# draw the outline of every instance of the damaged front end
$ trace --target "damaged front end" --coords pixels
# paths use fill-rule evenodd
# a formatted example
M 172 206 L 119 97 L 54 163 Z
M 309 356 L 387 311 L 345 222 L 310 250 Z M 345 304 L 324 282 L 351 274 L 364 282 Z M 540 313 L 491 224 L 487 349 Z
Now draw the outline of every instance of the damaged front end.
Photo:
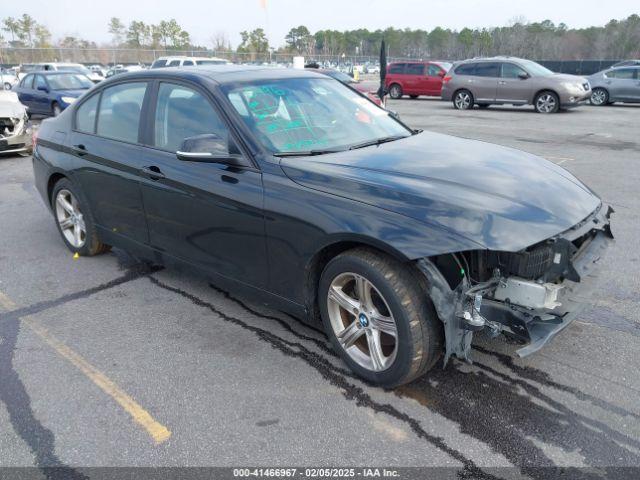
M 15 92 L 7 91 L 0 91 L 0 154 L 5 154 L 22 153 L 27 154 L 31 152 L 32 144 L 32 128 L 27 113 L 26 107 L 20 103 Z
M 527 345 L 516 351 L 519 356 L 525 356 L 537 351 L 574 320 L 580 312 L 588 293 L 594 287 L 596 266 L 613 240 L 610 224 L 611 207 L 600 203 L 599 208 L 581 222 L 565 232 L 518 252 L 497 252 L 481 250 L 421 259 L 416 264 L 426 278 L 430 297 L 444 326 L 446 341 L 445 364 L 452 355 L 470 362 L 470 349 L 473 332 L 484 330 L 493 336 L 503 333 Z

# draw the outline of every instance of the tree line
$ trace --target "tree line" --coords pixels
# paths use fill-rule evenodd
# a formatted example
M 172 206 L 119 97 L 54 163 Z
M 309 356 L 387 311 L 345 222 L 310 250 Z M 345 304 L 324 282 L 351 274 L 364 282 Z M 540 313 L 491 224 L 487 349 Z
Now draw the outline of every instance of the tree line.
M 359 29 L 342 31 L 327 29 L 313 33 L 304 25 L 291 28 L 277 48 L 271 46 L 264 30 L 260 28 L 240 32 L 241 42 L 234 50 L 225 31 L 212 33 L 207 46 L 193 44 L 190 33 L 174 19 L 164 20 L 156 24 L 148 24 L 137 19 L 127 24 L 117 17 L 110 18 L 106 26 L 112 41 L 107 45 L 72 36 L 66 36 L 53 42 L 49 29 L 26 13 L 19 17 L 7 17 L 1 20 L 0 46 L 36 48 L 61 47 L 86 49 L 110 47 L 136 49 L 171 50 L 210 50 L 229 53 L 254 54 L 259 57 L 269 53 L 300 54 L 310 57 L 333 56 L 363 56 L 378 57 L 381 39 L 385 39 L 390 57 L 414 58 L 461 59 L 477 56 L 508 55 L 544 60 L 617 59 L 640 57 L 640 16 L 634 14 L 622 20 L 610 20 L 606 25 L 583 28 L 569 28 L 565 23 L 555 24 L 549 20 L 529 22 L 523 19 L 514 19 L 508 26 L 478 29 L 464 28 L 458 31 L 440 27 L 429 30 L 390 27 L 384 30 Z

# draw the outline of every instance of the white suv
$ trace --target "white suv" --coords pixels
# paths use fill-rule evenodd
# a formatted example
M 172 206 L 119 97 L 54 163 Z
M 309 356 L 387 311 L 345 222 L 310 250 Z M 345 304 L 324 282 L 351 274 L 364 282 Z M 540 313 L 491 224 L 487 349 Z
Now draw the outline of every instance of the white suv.
M 156 68 L 189 66 L 204 65 L 221 65 L 232 63 L 225 59 L 213 57 L 198 57 L 176 56 L 168 56 L 166 57 L 161 57 L 154 61 L 151 67 L 152 69 Z

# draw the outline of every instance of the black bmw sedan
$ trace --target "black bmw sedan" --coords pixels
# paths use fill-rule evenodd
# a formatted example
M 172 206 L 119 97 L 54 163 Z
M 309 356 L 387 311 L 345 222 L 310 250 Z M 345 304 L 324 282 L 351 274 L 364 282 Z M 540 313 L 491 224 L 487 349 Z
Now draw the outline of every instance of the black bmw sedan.
M 469 359 L 473 332 L 504 334 L 522 343 L 519 355 L 534 353 L 571 322 L 579 312 L 579 298 L 591 287 L 594 268 L 611 242 L 610 207 L 570 173 L 543 159 L 505 147 L 415 130 L 341 83 L 314 72 L 233 66 L 149 70 L 116 76 L 97 85 L 58 117 L 42 122 L 33 157 L 36 185 L 54 217 L 64 243 L 72 252 L 91 257 L 115 246 L 156 264 L 184 263 L 227 290 L 239 291 L 311 323 L 322 325 L 336 350 L 354 371 L 369 382 L 390 387 L 406 383 L 428 371 L 442 356 Z

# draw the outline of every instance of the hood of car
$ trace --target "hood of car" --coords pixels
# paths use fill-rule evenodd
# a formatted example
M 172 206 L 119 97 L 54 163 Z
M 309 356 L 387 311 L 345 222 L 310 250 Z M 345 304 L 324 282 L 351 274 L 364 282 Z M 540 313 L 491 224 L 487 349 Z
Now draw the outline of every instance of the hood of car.
M 521 151 L 487 143 L 427 132 L 423 132 L 401 140 L 349 151 L 309 157 L 286 157 L 281 159 L 281 166 L 288 177 L 303 186 L 369 204 L 418 220 L 468 239 L 487 249 L 506 251 L 518 251 L 567 230 L 584 219 L 598 207 L 600 200 L 593 192 L 567 171 L 546 160 Z
M 3 90 L 0 90 L 0 118 L 17 118 L 22 119 L 26 112 L 26 107 L 20 103 L 18 96 L 16 92 Z
M 586 78 L 582 76 L 573 75 L 569 74 L 555 73 L 550 77 L 556 80 L 561 82 L 584 83 L 586 80 Z

